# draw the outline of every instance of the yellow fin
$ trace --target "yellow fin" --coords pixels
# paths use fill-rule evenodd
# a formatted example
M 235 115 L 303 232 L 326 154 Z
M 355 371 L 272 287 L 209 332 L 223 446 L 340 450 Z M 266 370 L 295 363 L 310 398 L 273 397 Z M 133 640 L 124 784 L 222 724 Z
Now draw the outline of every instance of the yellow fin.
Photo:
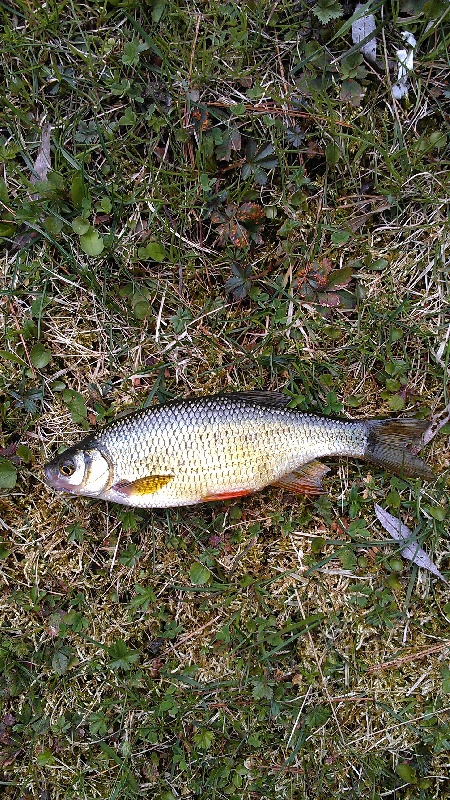
M 169 481 L 173 479 L 173 476 L 169 475 L 150 475 L 138 479 L 132 482 L 124 481 L 114 485 L 112 488 L 116 491 L 129 497 L 141 497 L 155 493 L 166 485 Z
M 274 485 L 294 493 L 309 495 L 315 495 L 319 494 L 323 491 L 322 484 L 322 478 L 330 469 L 318 461 L 313 461 L 306 464 L 302 467 L 280 478 Z

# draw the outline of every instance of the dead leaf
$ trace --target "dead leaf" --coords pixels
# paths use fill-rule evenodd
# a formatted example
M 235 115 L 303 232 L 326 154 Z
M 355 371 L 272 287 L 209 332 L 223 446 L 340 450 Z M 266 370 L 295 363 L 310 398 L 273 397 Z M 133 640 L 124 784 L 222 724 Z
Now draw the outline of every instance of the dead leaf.
M 33 168 L 33 173 L 30 180 L 33 185 L 40 181 L 45 182 L 47 179 L 48 172 L 51 168 L 51 154 L 50 149 L 51 127 L 49 123 L 43 124 L 41 135 L 41 144 Z
M 337 293 L 329 292 L 324 293 L 318 293 L 318 301 L 321 306 L 331 308 L 338 308 L 340 305 L 340 298 Z
M 393 539 L 399 542 L 401 549 L 400 551 L 402 556 L 418 566 L 430 572 L 440 579 L 448 586 L 448 582 L 439 571 L 427 554 L 419 545 L 414 535 L 407 526 L 402 523 L 400 519 L 392 515 L 375 503 L 375 513 L 380 523 Z
M 257 203 L 253 203 L 249 202 L 241 205 L 238 210 L 236 214 L 236 219 L 243 222 L 247 222 L 256 224 L 260 224 L 264 220 L 265 216 L 264 209 Z

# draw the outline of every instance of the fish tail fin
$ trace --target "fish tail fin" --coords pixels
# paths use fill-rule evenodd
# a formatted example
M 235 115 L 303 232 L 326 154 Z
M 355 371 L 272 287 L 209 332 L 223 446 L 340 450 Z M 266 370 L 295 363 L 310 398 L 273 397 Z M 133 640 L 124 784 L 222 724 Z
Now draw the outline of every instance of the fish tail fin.
M 371 420 L 367 422 L 367 429 L 368 437 L 366 449 L 364 455 L 364 459 L 372 463 L 386 468 L 395 473 L 411 477 L 421 477 L 427 480 L 433 480 L 434 474 L 425 462 L 410 449 L 419 450 L 423 445 L 423 434 L 429 425 L 429 421 L 410 418 L 395 418 L 383 420 Z

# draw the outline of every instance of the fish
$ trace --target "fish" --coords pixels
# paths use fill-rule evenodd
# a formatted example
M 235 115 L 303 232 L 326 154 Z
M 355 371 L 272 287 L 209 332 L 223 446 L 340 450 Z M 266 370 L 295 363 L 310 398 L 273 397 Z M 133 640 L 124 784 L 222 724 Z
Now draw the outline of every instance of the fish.
M 292 399 L 278 392 L 244 391 L 172 400 L 113 420 L 98 432 L 92 433 L 45 465 L 44 472 L 46 484 L 54 489 L 140 508 L 161 508 L 185 506 L 211 501 L 239 498 L 259 491 L 268 486 L 276 486 L 298 494 L 316 495 L 323 491 L 322 480 L 329 468 L 318 459 L 333 456 L 354 456 L 406 477 L 431 479 L 435 476 L 426 463 L 408 448 L 419 447 L 429 422 L 412 418 L 367 419 L 355 420 L 323 416 L 287 407 Z

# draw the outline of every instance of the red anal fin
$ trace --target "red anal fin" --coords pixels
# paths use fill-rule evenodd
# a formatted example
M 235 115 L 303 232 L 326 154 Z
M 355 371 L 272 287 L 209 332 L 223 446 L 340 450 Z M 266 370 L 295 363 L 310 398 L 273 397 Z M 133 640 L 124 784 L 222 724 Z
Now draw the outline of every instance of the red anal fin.
M 301 468 L 286 475 L 273 484 L 288 491 L 299 494 L 311 496 L 317 495 L 323 492 L 322 481 L 323 476 L 329 471 L 329 468 L 318 461 L 312 461 L 305 465 Z
M 250 489 L 244 489 L 242 490 L 234 490 L 226 492 L 210 494 L 202 498 L 201 502 L 224 500 L 232 499 L 252 494 L 254 490 Z

